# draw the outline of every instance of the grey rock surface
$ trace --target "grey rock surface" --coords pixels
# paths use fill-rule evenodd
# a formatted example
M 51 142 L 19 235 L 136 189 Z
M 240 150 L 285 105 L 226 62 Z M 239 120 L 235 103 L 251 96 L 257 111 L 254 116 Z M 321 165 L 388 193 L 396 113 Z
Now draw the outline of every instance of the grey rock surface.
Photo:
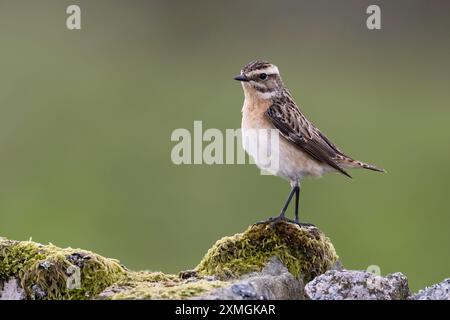
M 24 291 L 19 284 L 18 280 L 15 278 L 11 278 L 9 279 L 3 283 L 2 284 L 0 280 L 0 300 L 24 300 L 26 296 Z
M 380 276 L 364 271 L 336 270 L 330 270 L 314 279 L 305 286 L 305 293 L 308 298 L 314 300 L 392 300 L 407 299 L 410 295 L 407 279 L 403 274 L 399 273 L 390 274 L 385 277 Z
M 279 259 L 274 257 L 269 262 L 265 268 L 260 272 L 252 273 L 232 283 L 227 287 L 218 289 L 206 295 L 194 298 L 196 299 L 219 300 L 217 299 L 226 300 L 277 300 L 281 299 L 286 300 L 296 300 L 305 298 L 304 291 L 304 284 L 293 276 L 281 262 Z
M 425 288 L 421 290 L 417 293 L 412 296 L 411 299 L 414 300 L 450 300 L 450 278 L 448 278 L 439 283 Z

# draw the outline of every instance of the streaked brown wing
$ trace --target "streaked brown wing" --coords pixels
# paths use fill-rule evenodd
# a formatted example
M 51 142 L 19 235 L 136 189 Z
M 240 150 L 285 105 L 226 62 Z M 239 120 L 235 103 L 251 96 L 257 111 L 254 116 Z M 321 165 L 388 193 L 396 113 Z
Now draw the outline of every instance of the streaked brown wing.
M 277 100 L 265 111 L 266 115 L 285 138 L 294 144 L 313 158 L 320 162 L 325 163 L 332 167 L 346 176 L 352 178 L 349 174 L 339 166 L 335 158 L 343 153 L 302 115 L 295 104 L 291 99 L 284 99 L 282 100 Z

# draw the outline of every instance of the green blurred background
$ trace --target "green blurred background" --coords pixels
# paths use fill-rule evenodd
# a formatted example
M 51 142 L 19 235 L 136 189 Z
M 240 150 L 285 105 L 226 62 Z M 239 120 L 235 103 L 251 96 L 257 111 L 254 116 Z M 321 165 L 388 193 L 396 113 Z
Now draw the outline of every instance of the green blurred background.
M 332 239 L 344 265 L 350 269 L 365 269 L 370 265 L 379 265 L 383 274 L 400 271 L 407 275 L 413 291 L 450 276 L 449 228 L 450 156 L 450 3 L 446 1 L 177 1 L 32 1 L 0 0 L 0 235 L 14 239 L 28 239 L 63 246 L 81 247 L 119 259 L 130 268 L 173 272 L 194 267 L 208 248 L 220 237 L 242 231 L 250 224 L 277 214 L 289 190 L 289 185 L 279 178 L 261 175 L 254 165 L 173 165 L 170 158 L 172 131 L 177 128 L 192 129 L 194 120 L 203 120 L 203 128 L 239 128 L 243 95 L 241 86 L 231 79 L 245 63 L 256 58 L 266 59 L 278 65 L 287 85 L 307 116 L 349 154 L 388 169 L 388 175 L 353 170 L 353 181 L 337 175 L 303 182 L 301 214 L 304 220 L 316 224 Z M 65 28 L 66 6 L 79 3 L 82 11 L 82 31 L 70 31 Z M 369 4 L 380 4 L 382 11 L 382 30 L 370 31 L 365 27 L 366 9 Z

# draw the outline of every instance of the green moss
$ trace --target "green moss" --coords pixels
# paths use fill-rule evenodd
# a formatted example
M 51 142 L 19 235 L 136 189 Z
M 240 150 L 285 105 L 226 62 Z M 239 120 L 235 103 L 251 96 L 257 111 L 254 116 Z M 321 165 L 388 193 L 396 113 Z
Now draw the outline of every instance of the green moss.
M 102 257 L 89 251 L 68 248 L 63 249 L 50 245 L 43 245 L 30 241 L 11 241 L 0 237 L 0 282 L 15 276 L 30 299 L 186 299 L 209 293 L 215 289 L 230 285 L 230 280 L 250 272 L 261 270 L 273 256 L 278 257 L 294 276 L 308 281 L 330 268 L 338 259 L 333 246 L 329 240 L 316 227 L 302 227 L 286 222 L 280 222 L 273 227 L 263 224 L 251 226 L 243 233 L 221 239 L 210 249 L 195 270 L 183 272 L 179 276 L 166 274 L 159 272 L 136 272 L 128 271 L 115 260 Z M 67 284 L 69 279 L 73 277 L 77 269 L 80 275 L 80 287 L 72 289 Z M 205 276 L 215 276 L 210 278 Z
M 194 297 L 221 287 L 226 284 L 222 281 L 201 279 L 182 279 L 175 275 L 169 275 L 158 272 L 129 272 L 128 276 L 105 290 L 98 298 L 101 299 L 122 300 L 133 299 L 131 300 L 142 299 L 185 299 Z
M 87 299 L 98 294 L 108 286 L 124 277 L 126 273 L 125 269 L 115 259 L 108 259 L 88 251 L 70 248 L 62 249 L 52 245 L 43 245 L 30 241 L 13 241 L 0 238 L 0 280 L 5 280 L 12 277 L 18 278 L 29 299 Z M 81 280 L 72 282 L 78 278 Z
M 338 259 L 334 247 L 330 241 L 321 231 L 314 227 L 299 226 L 295 224 L 282 221 L 273 226 L 266 224 L 260 224 L 251 226 L 243 233 L 218 240 L 215 244 L 206 254 L 195 270 L 201 275 L 214 275 L 222 279 L 235 278 L 253 271 L 260 271 L 273 256 L 278 257 L 295 277 L 308 281 L 328 270 Z

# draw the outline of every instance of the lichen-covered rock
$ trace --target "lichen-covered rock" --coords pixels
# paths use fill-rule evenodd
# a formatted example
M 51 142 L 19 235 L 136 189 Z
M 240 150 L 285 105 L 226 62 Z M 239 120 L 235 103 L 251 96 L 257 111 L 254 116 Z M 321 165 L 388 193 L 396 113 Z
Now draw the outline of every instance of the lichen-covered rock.
M 27 297 L 26 296 L 25 292 L 20 285 L 17 279 L 13 278 L 11 278 L 6 281 L 2 282 L 1 280 L 0 283 L 0 300 L 23 300 Z
M 308 283 L 305 287 L 305 291 L 308 298 L 314 300 L 400 300 L 408 298 L 410 294 L 407 279 L 403 274 L 399 273 L 390 274 L 385 277 L 379 276 L 372 273 L 363 271 L 335 270 L 330 270 Z
M 140 272 L 129 272 L 126 277 L 104 290 L 96 299 L 119 300 L 132 300 L 155 299 L 187 299 L 205 294 L 227 284 L 212 277 L 206 278 L 198 278 L 192 277 L 185 279 L 176 275 L 166 274 L 159 272 L 154 272 L 142 271 Z
M 272 257 L 277 257 L 289 271 L 295 277 L 306 282 L 330 269 L 337 261 L 338 257 L 331 242 L 320 230 L 313 226 L 300 226 L 288 222 L 282 221 L 272 226 L 268 224 L 257 224 L 250 227 L 244 232 L 230 237 L 225 237 L 215 243 L 195 269 L 201 275 L 213 275 L 221 279 L 230 279 L 237 278 L 244 274 L 261 271 L 267 264 Z
M 196 271 L 186 271 L 176 275 L 164 274 L 160 272 L 129 272 L 127 277 L 107 288 L 95 298 L 97 299 L 117 300 L 130 299 L 134 300 L 149 299 L 190 299 L 213 300 L 255 300 L 278 299 L 303 299 L 303 283 L 294 277 L 277 258 L 273 258 L 261 272 L 256 272 L 246 275 L 239 279 L 223 281 L 211 276 L 200 276 Z
M 70 248 L 62 249 L 52 245 L 44 245 L 31 241 L 12 241 L 0 237 L 0 283 L 3 282 L 2 297 L 9 296 L 13 292 L 14 284 L 19 284 L 25 298 L 30 299 L 87 299 L 96 295 L 108 286 L 116 282 L 125 276 L 126 271 L 115 259 L 108 259 L 88 251 Z
M 423 289 L 418 292 L 411 297 L 412 300 L 450 300 L 450 278 L 443 280 L 442 282 Z
M 213 291 L 206 295 L 201 295 L 196 299 L 225 300 L 299 300 L 304 298 L 304 294 L 303 289 L 304 285 L 302 281 L 295 278 L 287 269 L 278 258 L 273 257 L 261 272 L 255 272 L 247 275 L 235 282 L 231 282 L 227 285 L 219 289 Z

